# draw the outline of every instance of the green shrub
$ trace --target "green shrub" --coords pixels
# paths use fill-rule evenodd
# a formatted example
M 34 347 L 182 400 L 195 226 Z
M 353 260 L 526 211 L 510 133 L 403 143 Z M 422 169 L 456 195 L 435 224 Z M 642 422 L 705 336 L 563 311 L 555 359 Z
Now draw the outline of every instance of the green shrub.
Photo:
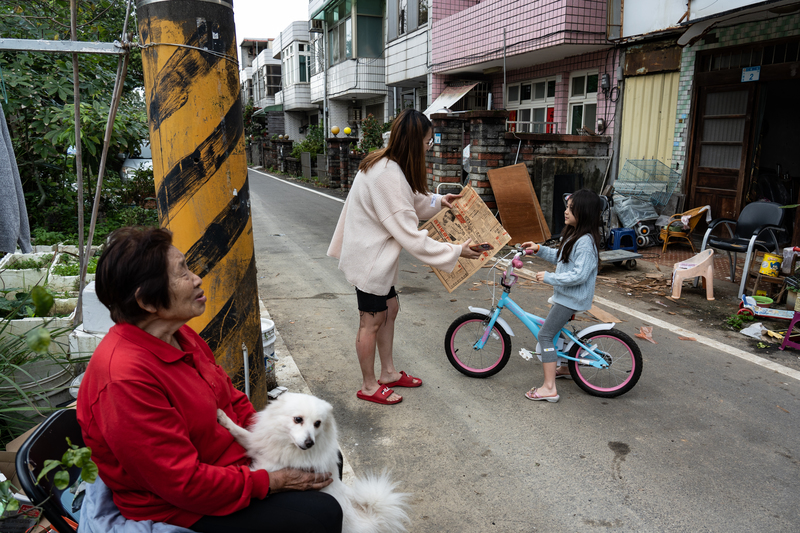
M 383 139 L 382 134 L 391 129 L 391 121 L 386 123 L 380 124 L 372 114 L 368 114 L 361 124 L 362 138 L 358 146 L 359 152 L 368 153 L 372 151 L 383 147 Z
M 304 140 L 294 144 L 291 156 L 300 160 L 300 154 L 303 152 L 310 152 L 312 160 L 317 155 L 324 152 L 325 141 L 323 133 L 322 127 L 318 125 L 310 125 L 305 139 Z

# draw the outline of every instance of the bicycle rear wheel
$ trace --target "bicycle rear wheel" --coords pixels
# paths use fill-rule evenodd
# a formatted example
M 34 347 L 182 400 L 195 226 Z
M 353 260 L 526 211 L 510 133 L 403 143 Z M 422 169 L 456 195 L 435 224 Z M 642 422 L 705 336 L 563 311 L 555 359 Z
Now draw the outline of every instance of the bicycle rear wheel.
M 468 313 L 456 319 L 450 326 L 445 337 L 445 351 L 450 362 L 458 371 L 470 377 L 485 378 L 498 373 L 509 361 L 511 350 L 510 336 L 496 323 L 493 327 L 483 349 L 479 350 L 473 348 L 485 332 L 490 317 L 477 313 Z
M 570 360 L 568 366 L 574 382 L 586 392 L 595 396 L 607 398 L 617 397 L 631 390 L 639 380 L 642 370 L 642 357 L 638 345 L 626 334 L 616 329 L 595 332 L 580 339 L 583 344 L 591 347 L 595 352 L 600 353 L 609 364 L 607 368 L 600 368 Z M 586 357 L 586 351 L 575 343 L 571 349 L 569 355 L 574 358 L 579 359 Z

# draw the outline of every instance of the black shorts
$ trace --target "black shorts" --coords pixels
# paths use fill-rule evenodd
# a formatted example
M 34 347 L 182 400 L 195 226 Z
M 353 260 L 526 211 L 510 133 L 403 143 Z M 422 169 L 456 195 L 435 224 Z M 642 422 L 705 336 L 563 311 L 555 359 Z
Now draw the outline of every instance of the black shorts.
M 387 300 L 397 297 L 397 294 L 393 285 L 388 294 L 383 296 L 379 296 L 364 292 L 356 288 L 356 290 L 359 312 L 376 313 L 385 311 L 388 309 Z

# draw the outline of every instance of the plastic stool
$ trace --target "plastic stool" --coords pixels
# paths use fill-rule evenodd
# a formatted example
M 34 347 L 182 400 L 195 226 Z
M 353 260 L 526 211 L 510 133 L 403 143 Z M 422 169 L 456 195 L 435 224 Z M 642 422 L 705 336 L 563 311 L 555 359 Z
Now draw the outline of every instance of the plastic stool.
M 610 230 L 609 245 L 609 249 L 612 250 L 620 249 L 638 252 L 638 249 L 636 240 L 637 236 L 635 230 L 631 228 L 614 228 Z M 623 240 L 626 236 L 629 240 L 631 245 L 627 246 L 623 245 Z
M 697 277 L 701 277 L 705 286 L 707 300 L 714 300 L 713 289 L 713 269 L 714 249 L 707 249 L 682 262 L 674 264 L 672 287 L 672 299 L 679 299 L 681 292 L 683 280 Z
M 796 349 L 800 349 L 800 343 L 789 340 L 795 325 L 800 323 L 800 312 L 795 311 L 792 319 L 789 325 L 783 341 L 780 347 L 783 351 L 786 347 L 790 347 Z

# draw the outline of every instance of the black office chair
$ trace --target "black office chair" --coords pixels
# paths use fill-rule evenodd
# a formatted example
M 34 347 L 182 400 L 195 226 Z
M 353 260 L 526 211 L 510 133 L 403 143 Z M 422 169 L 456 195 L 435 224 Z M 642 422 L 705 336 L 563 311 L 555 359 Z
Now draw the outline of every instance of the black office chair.
M 60 490 L 53 483 L 54 474 L 59 469 L 49 472 L 37 485 L 36 480 L 44 465 L 45 460 L 51 459 L 60 460 L 68 446 L 66 439 L 68 436 L 72 443 L 80 447 L 85 446 L 74 409 L 66 409 L 52 413 L 31 435 L 23 444 L 16 455 L 16 468 L 21 487 L 34 505 L 41 507 L 45 516 L 60 533 L 77 533 L 75 529 L 64 519 L 65 516 L 77 522 L 71 510 L 65 509 L 62 503 L 62 494 L 70 489 Z M 70 478 L 69 487 L 73 485 L 80 475 L 81 469 L 73 466 L 69 471 Z M 65 494 L 63 499 L 72 502 L 72 494 Z
M 701 252 L 709 247 L 726 251 L 728 255 L 730 266 L 731 281 L 735 283 L 735 270 L 738 253 L 746 253 L 744 269 L 737 298 L 741 298 L 745 290 L 751 259 L 756 251 L 779 253 L 780 245 L 778 235 L 787 231 L 781 226 L 785 210 L 781 208 L 780 204 L 772 202 L 752 202 L 744 207 L 737 220 L 727 219 L 715 219 L 709 225 L 702 242 Z M 719 224 L 724 224 L 730 234 L 729 239 L 710 235 Z

